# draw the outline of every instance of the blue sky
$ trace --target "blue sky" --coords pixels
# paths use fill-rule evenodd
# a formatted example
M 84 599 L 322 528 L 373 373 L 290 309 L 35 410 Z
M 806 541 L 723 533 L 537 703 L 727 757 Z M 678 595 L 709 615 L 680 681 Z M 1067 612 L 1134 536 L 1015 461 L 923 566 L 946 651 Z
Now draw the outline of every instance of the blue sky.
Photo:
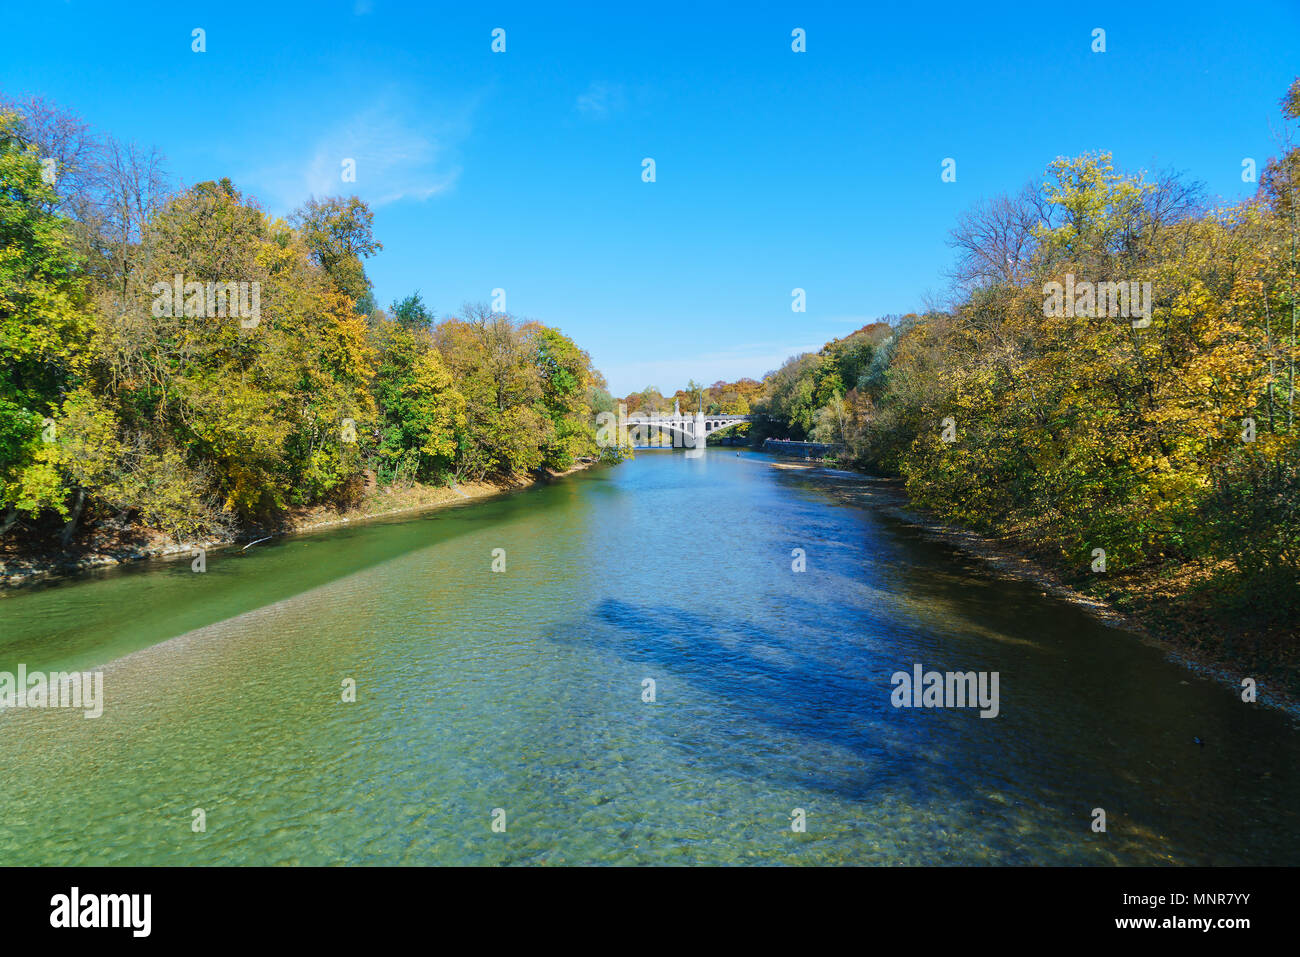
M 1178 169 L 1230 202 L 1254 192 L 1241 178 L 1242 158 L 1277 155 L 1278 99 L 1300 68 L 1300 1 L 1134 3 L 760 4 L 745 12 L 725 4 L 429 4 L 374 0 L 318 0 L 304 4 L 11 2 L 0 47 L 0 89 L 11 95 L 42 93 L 117 137 L 159 147 L 183 183 L 228 176 L 272 213 L 287 213 L 309 196 L 355 192 L 373 205 L 382 252 L 366 264 L 383 305 L 416 289 L 441 316 L 504 287 L 509 311 L 559 327 L 590 352 L 617 395 L 652 384 L 669 393 L 688 381 L 754 376 L 881 315 L 915 310 L 946 291 L 947 231 L 974 201 L 1038 180 L 1053 157 L 1109 149 L 1123 169 Z M 807 290 L 807 312 L 790 311 L 794 287 Z M 207 53 L 191 52 L 191 30 L 206 30 Z M 791 30 L 806 30 L 807 53 L 791 52 Z M 491 31 L 506 30 L 506 53 L 491 53 Z M 357 162 L 356 184 L 340 181 L 345 157 Z M 1092 30 L 1106 29 L 1106 53 L 1092 53 Z M 655 158 L 657 182 L 641 181 L 644 157 Z M 941 182 L 941 161 L 957 162 L 957 181 Z

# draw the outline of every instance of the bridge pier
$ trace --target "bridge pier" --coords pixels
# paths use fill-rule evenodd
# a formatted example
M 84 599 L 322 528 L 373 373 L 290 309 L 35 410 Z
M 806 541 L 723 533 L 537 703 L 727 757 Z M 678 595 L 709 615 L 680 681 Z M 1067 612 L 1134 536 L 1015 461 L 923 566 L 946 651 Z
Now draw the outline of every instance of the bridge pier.
M 694 458 L 703 455 L 706 447 L 708 434 L 704 414 L 698 413 L 693 419 L 689 420 L 692 426 L 691 433 L 691 440 L 687 452 L 687 457 Z

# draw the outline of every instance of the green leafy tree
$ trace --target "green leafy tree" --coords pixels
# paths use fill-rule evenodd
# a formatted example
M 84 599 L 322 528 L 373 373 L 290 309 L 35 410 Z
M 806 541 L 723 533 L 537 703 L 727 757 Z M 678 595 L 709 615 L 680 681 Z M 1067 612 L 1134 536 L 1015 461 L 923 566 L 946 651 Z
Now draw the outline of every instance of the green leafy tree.
M 0 505 L 6 530 L 21 513 L 34 516 L 49 508 L 67 514 L 66 500 L 76 480 L 56 466 L 62 461 L 48 449 L 49 430 L 45 423 L 59 414 L 63 398 L 86 374 L 92 326 L 84 274 L 74 251 L 69 222 L 52 211 L 58 202 L 52 186 L 43 180 L 39 155 L 26 139 L 16 113 L 0 113 L 0 456 Z
M 355 302 L 360 313 L 369 314 L 374 311 L 371 282 L 365 272 L 363 260 L 382 250 L 383 245 L 373 238 L 373 213 L 365 203 L 356 196 L 346 198 L 332 197 L 322 200 L 310 199 L 290 219 L 300 229 L 303 240 L 314 259 L 334 282 L 340 291 Z
M 544 465 L 561 470 L 571 468 L 579 457 L 596 454 L 594 434 L 592 430 L 593 412 L 590 403 L 590 391 L 595 383 L 589 356 L 570 339 L 556 329 L 542 328 L 533 334 L 533 362 L 540 372 L 541 392 L 540 412 L 550 421 L 550 437 L 544 449 Z
M 434 323 L 435 317 L 426 307 L 418 291 L 398 302 L 394 302 L 391 307 L 393 318 L 401 325 L 409 329 L 426 328 Z

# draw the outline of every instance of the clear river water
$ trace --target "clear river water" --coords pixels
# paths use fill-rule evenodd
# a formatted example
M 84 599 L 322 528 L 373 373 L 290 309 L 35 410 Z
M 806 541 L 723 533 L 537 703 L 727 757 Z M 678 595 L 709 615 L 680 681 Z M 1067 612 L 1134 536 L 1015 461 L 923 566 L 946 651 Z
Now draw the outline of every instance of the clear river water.
M 488 502 L 209 553 L 203 575 L 186 561 L 146 563 L 0 596 L 0 671 L 103 668 L 105 709 L 95 720 L 68 709 L 0 711 L 0 863 L 7 864 L 1300 864 L 1300 737 L 1291 720 L 1171 662 L 1158 650 L 1025 582 L 1010 580 L 881 508 L 880 484 L 848 473 L 782 468 L 763 454 L 716 449 L 697 459 L 662 451 Z M 998 672 L 999 715 L 986 719 L 970 708 L 894 708 L 891 674 L 928 670 Z M 1092 831 L 1094 808 L 1106 811 L 1106 833 Z M 792 549 L 804 549 L 807 570 L 793 571 Z

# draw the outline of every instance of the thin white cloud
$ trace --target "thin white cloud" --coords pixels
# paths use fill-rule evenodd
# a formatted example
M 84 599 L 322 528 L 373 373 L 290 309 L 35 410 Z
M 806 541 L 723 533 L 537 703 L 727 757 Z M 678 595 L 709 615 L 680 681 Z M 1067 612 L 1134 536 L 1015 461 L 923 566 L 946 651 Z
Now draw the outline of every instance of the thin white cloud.
M 253 173 L 250 178 L 257 192 L 274 207 L 285 210 L 298 207 L 308 196 L 356 194 L 375 207 L 403 200 L 423 201 L 453 188 L 460 171 L 448 162 L 447 134 L 440 135 L 429 128 L 413 125 L 399 111 L 381 102 L 346 119 L 306 145 L 298 156 L 292 156 L 273 167 Z M 343 180 L 344 172 L 347 167 L 355 168 L 355 181 Z
M 596 81 L 577 97 L 575 107 L 579 112 L 594 118 L 603 119 L 622 109 L 625 103 L 625 95 L 622 85 Z

